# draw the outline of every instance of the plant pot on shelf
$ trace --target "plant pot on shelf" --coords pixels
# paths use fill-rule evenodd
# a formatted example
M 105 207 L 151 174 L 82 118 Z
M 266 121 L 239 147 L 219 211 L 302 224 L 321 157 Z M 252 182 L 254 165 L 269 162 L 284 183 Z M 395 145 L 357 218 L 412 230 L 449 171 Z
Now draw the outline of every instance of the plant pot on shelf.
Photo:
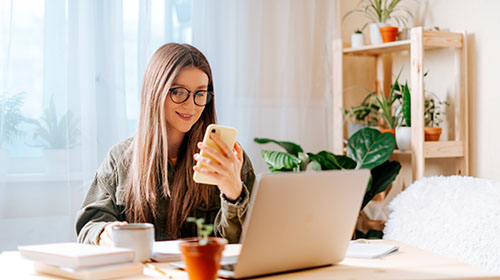
M 363 34 L 361 33 L 353 33 L 351 36 L 351 47 L 354 48 L 358 48 L 363 46 L 364 45 L 364 41 Z
M 438 127 L 424 127 L 424 137 L 425 141 L 439 141 L 441 133 L 442 133 L 442 128 Z
M 399 150 L 403 151 L 407 151 L 411 150 L 411 127 L 400 127 L 396 128 L 396 143 Z
M 228 241 L 223 238 L 218 238 L 212 237 L 208 239 L 208 243 L 204 245 L 200 245 L 198 239 L 195 238 L 183 239 L 179 246 L 182 253 L 183 260 L 186 265 L 186 269 L 190 280 L 209 280 L 216 279 L 218 271 L 220 267 L 220 262 L 222 257 L 222 253 Z
M 387 26 L 387 24 L 383 23 L 371 23 L 369 26 L 370 37 L 370 41 L 372 45 L 382 44 L 383 42 L 382 37 L 380 32 L 380 28 L 383 27 Z
M 395 41 L 398 33 L 398 27 L 387 26 L 385 27 L 379 27 L 380 31 L 382 39 L 382 40 L 384 43 L 391 42 Z

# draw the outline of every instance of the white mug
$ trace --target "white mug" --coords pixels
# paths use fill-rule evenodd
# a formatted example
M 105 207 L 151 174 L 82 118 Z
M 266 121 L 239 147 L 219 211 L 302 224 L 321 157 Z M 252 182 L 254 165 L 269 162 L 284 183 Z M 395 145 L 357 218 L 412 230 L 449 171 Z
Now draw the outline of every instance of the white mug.
M 112 227 L 112 241 L 113 247 L 129 248 L 135 250 L 135 261 L 142 262 L 146 262 L 152 257 L 154 240 L 154 226 L 149 223 L 132 223 L 125 225 Z

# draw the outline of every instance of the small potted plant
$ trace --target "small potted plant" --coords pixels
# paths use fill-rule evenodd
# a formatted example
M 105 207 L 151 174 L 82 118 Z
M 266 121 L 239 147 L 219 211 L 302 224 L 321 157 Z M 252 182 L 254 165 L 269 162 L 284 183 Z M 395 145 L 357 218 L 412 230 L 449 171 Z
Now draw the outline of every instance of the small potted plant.
M 402 118 L 400 112 L 401 108 L 398 108 L 392 105 L 397 105 L 397 102 L 401 101 L 402 96 L 400 92 L 400 86 L 398 81 L 401 71 L 396 78 L 391 88 L 390 94 L 387 98 L 384 93 L 380 91 L 380 96 L 376 96 L 376 100 L 381 110 L 380 114 L 382 118 L 385 122 L 387 127 L 380 130 L 382 132 L 391 132 L 395 136 L 395 130 L 400 124 Z M 370 94 L 376 94 L 375 93 Z
M 358 7 L 348 12 L 343 18 L 345 18 L 349 15 L 355 13 L 360 14 L 368 18 L 372 22 L 370 25 L 370 38 L 371 44 L 380 44 L 383 42 L 395 41 L 398 30 L 398 27 L 388 26 L 388 21 L 392 20 L 399 25 L 406 25 L 408 22 L 408 17 L 414 18 L 409 9 L 401 4 L 404 0 L 361 0 L 358 5 Z
M 220 262 L 222 257 L 222 253 L 228 241 L 223 238 L 209 237 L 213 230 L 213 225 L 206 225 L 203 218 L 197 219 L 193 217 L 188 217 L 186 222 L 194 222 L 197 228 L 198 238 L 193 238 L 183 239 L 179 246 L 182 253 L 182 257 L 190 280 L 211 280 L 216 279 L 218 271 L 220 267 Z
M 365 24 L 360 28 L 355 30 L 355 31 L 351 36 L 351 47 L 354 48 L 358 48 L 363 46 L 364 45 L 364 41 L 363 32 L 364 28 L 366 28 L 367 24 Z
M 396 128 L 396 142 L 398 149 L 402 151 L 406 151 L 411 149 L 411 96 L 407 82 L 403 87 L 399 86 L 399 89 L 402 93 L 402 113 L 404 122 L 400 126 Z
M 425 141 L 439 141 L 442 130 L 440 126 L 443 120 L 443 116 L 445 115 L 445 107 L 449 105 L 447 102 L 440 101 L 437 97 L 433 98 L 434 97 L 430 97 L 425 99 L 424 108 L 424 121 L 425 119 L 424 135 Z
M 349 138 L 360 129 L 371 126 L 377 126 L 379 121 L 378 116 L 378 112 L 380 108 L 376 103 L 375 99 L 373 95 L 368 95 L 361 103 L 359 106 L 352 107 L 348 110 L 344 108 L 344 115 L 345 119 L 348 123 L 348 138 Z

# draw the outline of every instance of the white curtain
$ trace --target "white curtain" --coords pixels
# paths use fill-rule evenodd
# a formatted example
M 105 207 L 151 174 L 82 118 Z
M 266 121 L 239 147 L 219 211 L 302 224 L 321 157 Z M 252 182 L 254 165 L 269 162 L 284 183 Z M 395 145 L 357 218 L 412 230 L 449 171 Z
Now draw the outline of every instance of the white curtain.
M 331 123 L 330 46 L 335 34 L 336 2 L 327 0 L 219 0 L 156 0 L 92 1 L 58 0 L 35 1 L 25 0 L 0 0 L 0 250 L 14 250 L 19 245 L 75 240 L 74 219 L 97 168 L 111 146 L 134 133 L 139 108 L 138 104 L 143 73 L 151 55 L 159 46 L 171 41 L 192 43 L 206 54 L 212 66 L 215 83 L 216 104 L 220 123 L 236 127 L 239 131 L 238 139 L 251 157 L 258 173 L 267 169 L 259 154 L 262 147 L 252 142 L 254 137 L 268 137 L 300 143 L 306 151 L 316 152 L 331 147 Z
M 321 0 L 309 1 L 282 0 L 220 1 L 215 6 L 211 0 L 198 0 L 193 3 L 193 44 L 198 47 L 207 55 L 213 70 L 218 118 L 220 123 L 236 127 L 239 131 L 238 139 L 252 159 L 257 173 L 268 170 L 260 155 L 260 149 L 280 149 L 275 146 L 260 146 L 253 142 L 254 137 L 264 137 L 292 141 L 301 145 L 305 151 L 312 152 L 330 148 L 332 131 L 331 126 L 331 43 L 335 35 L 336 1 Z
M 13 0 L 0 0 L 0 251 L 16 249 L 18 245 L 75 240 L 74 217 L 83 200 L 97 168 L 111 146 L 134 133 L 138 111 L 138 104 L 143 73 L 151 55 L 161 45 L 169 41 L 191 42 L 191 0 L 103 1 L 49 0 L 43 1 Z M 40 137 L 34 138 L 38 128 L 37 123 L 41 125 L 45 133 Z

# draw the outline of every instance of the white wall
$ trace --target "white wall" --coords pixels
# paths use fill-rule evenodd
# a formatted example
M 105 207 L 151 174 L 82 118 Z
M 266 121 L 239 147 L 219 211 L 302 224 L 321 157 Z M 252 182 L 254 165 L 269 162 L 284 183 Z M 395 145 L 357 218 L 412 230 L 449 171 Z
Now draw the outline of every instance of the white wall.
M 471 175 L 485 178 L 500 179 L 500 172 L 497 171 L 500 166 L 500 150 L 499 140 L 500 134 L 497 123 L 500 100 L 500 83 L 496 83 L 500 71 L 496 68 L 500 62 L 500 33 L 498 29 L 500 25 L 500 0 L 480 0 L 476 1 L 464 0 L 431 0 L 411 1 L 405 0 L 414 12 L 416 25 L 421 25 L 425 27 L 436 26 L 453 31 L 460 31 L 465 30 L 468 34 L 468 74 L 469 108 L 470 160 Z M 447 96 L 449 89 L 448 78 L 450 74 L 446 67 L 451 61 L 447 55 L 436 54 L 428 56 L 428 60 L 424 61 L 424 69 L 430 71 L 425 87 L 441 96 Z M 350 35 L 355 28 L 363 25 L 366 21 L 363 17 L 351 16 L 342 23 L 342 37 L 345 42 L 350 41 Z M 343 15 L 354 7 L 359 1 L 340 0 L 341 15 Z M 395 60 L 394 71 L 399 70 L 397 58 Z M 369 33 L 365 30 L 365 34 Z

